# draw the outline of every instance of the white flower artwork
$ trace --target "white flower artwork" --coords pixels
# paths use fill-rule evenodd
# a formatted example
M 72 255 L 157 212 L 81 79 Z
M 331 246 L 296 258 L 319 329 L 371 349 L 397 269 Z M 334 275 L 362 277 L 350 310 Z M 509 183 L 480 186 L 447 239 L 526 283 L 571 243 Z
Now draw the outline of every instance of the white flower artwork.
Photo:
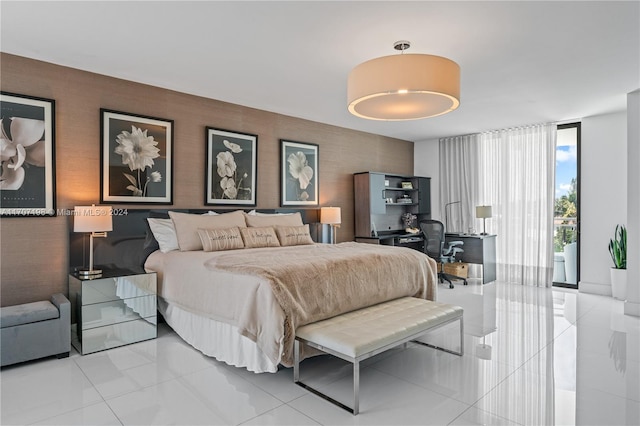
M 101 202 L 131 202 L 172 204 L 172 155 L 173 121 L 106 110 L 101 110 L 103 118 L 103 161 L 102 166 L 103 186 Z
M 233 132 L 221 129 L 207 128 L 207 162 L 206 167 L 207 175 L 206 204 L 223 204 L 256 205 L 256 170 L 257 136 Z
M 313 144 L 281 140 L 281 150 L 282 154 L 281 163 L 282 198 L 281 203 L 282 206 L 293 205 L 318 205 L 318 145 Z
M 148 136 L 147 131 L 132 125 L 132 132 L 124 131 L 117 136 L 116 141 L 117 145 L 114 152 L 122 156 L 122 163 L 128 165 L 132 172 L 137 172 L 137 177 L 123 172 L 124 177 L 131 183 L 126 188 L 132 192 L 134 196 L 143 197 L 147 197 L 147 187 L 150 182 L 157 183 L 161 181 L 161 173 L 158 171 L 153 171 L 145 178 L 141 175 L 147 167 L 152 168 L 154 165 L 154 158 L 159 157 L 159 150 L 153 136 Z
M 54 148 L 54 130 L 55 100 L 40 98 L 1 92 L 0 100 L 0 216 L 55 216 L 55 171 Z
M 40 167 L 44 166 L 44 141 L 42 138 L 44 134 L 45 126 L 44 120 L 39 120 L 16 117 L 7 119 L 0 119 L 0 168 L 2 171 L 0 177 L 0 190 L 18 190 L 23 186 L 25 175 L 25 170 L 23 166 L 27 167 L 29 165 Z M 8 120 L 9 124 L 9 135 L 5 130 L 5 126 Z

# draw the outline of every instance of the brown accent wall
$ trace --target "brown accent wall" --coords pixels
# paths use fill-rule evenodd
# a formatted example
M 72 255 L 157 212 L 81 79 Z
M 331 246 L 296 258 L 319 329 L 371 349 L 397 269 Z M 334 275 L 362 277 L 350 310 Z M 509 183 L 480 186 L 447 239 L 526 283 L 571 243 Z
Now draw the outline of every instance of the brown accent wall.
M 104 108 L 174 120 L 174 208 L 204 208 L 205 127 L 209 126 L 258 135 L 258 174 L 257 208 L 274 208 L 279 206 L 279 138 L 319 144 L 320 204 L 342 207 L 342 225 L 338 233 L 338 241 L 354 240 L 353 173 L 369 170 L 411 175 L 413 168 L 413 143 L 333 126 L 182 93 L 2 53 L 0 57 L 1 90 L 56 100 L 56 163 L 57 209 L 71 209 L 76 205 L 99 202 L 100 108 Z M 0 306 L 46 299 L 55 292 L 67 293 L 68 235 L 70 222 L 68 217 L 59 216 L 52 218 L 0 218 Z M 152 205 L 135 205 L 140 208 L 152 208 Z

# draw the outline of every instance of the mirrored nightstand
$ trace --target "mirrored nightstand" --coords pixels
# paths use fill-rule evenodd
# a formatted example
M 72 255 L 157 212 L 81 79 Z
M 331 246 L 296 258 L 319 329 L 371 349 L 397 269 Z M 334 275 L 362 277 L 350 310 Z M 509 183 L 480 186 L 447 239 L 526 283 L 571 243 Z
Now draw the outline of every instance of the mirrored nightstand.
M 72 304 L 71 332 L 72 344 L 82 355 L 113 348 L 157 337 L 157 307 L 156 303 L 157 285 L 156 273 L 138 273 L 120 270 L 104 270 L 101 276 L 93 279 L 73 274 L 69 274 L 69 298 Z

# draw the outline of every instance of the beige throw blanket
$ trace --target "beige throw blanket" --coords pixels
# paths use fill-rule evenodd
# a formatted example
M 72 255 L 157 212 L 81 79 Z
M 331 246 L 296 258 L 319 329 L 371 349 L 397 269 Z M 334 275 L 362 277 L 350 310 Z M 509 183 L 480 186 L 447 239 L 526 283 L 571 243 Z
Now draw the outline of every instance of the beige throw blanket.
M 205 266 L 211 270 L 219 270 L 261 277 L 269 282 L 271 289 L 285 316 L 282 364 L 292 366 L 293 346 L 296 327 L 322 320 L 347 312 L 401 297 L 412 296 L 435 300 L 437 288 L 436 266 L 434 261 L 422 253 L 411 249 L 358 243 L 344 243 L 336 245 L 319 244 L 300 250 L 272 250 L 250 259 L 241 250 L 222 254 L 206 262 Z

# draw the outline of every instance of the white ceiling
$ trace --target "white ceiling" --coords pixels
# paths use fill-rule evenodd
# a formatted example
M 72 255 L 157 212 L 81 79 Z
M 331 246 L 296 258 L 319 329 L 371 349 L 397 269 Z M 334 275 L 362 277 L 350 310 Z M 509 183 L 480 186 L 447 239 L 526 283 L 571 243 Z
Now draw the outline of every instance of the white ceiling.
M 328 2 L 298 1 L 294 2 L 134 1 L 17 2 L 1 1 L 1 30 L 0 49 L 9 53 L 197 95 L 353 129 L 415 141 L 550 121 L 565 121 L 626 108 L 626 94 L 640 87 L 640 2 L 587 1 L 434 2 L 430 1 Z M 363 61 L 395 53 L 392 42 L 405 39 L 412 42 L 410 53 L 425 53 L 446 56 L 461 66 L 461 105 L 455 112 L 439 117 L 408 122 L 377 122 L 350 116 L 346 106 L 346 79 L 351 69 Z

